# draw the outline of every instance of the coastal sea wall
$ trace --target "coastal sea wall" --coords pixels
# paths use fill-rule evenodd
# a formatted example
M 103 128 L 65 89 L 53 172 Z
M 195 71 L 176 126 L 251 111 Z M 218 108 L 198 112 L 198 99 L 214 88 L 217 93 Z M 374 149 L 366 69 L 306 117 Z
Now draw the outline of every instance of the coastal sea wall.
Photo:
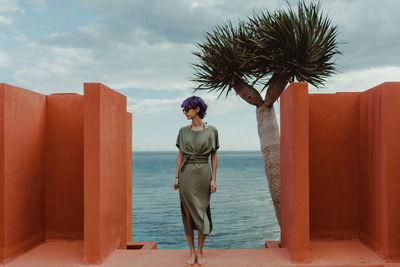
M 400 82 L 387 82 L 363 92 L 355 92 L 328 94 L 308 94 L 307 83 L 292 83 L 281 96 L 281 181 L 282 245 L 288 248 L 293 261 L 308 261 L 309 240 L 328 240 L 359 239 L 386 260 L 398 260 L 400 256 L 400 215 L 398 207 L 400 200 L 400 166 L 398 162 L 400 155 Z
M 132 236 L 132 204 L 131 191 L 132 175 L 132 140 L 132 116 L 126 110 L 126 97 L 100 83 L 85 83 L 84 88 L 84 95 L 74 94 L 57 94 L 45 95 L 5 84 L 0 84 L 0 258 L 0 263 L 5 263 L 46 240 L 52 239 L 75 240 L 84 240 L 84 261 L 88 263 L 100 263 L 117 248 L 126 248 Z

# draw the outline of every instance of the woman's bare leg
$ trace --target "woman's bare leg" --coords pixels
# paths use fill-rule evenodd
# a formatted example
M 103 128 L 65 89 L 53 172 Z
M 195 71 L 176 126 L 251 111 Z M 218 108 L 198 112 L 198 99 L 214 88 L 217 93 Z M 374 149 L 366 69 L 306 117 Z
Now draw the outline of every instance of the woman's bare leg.
M 204 264 L 205 262 L 205 258 L 203 256 L 203 247 L 206 236 L 204 235 L 199 231 L 198 232 L 198 245 L 197 256 L 197 260 L 198 264 Z
M 194 264 L 194 263 L 196 259 L 196 252 L 194 246 L 194 231 L 192 227 L 192 219 L 189 211 L 186 206 L 182 203 L 184 209 L 186 221 L 186 223 L 189 229 L 190 234 L 188 236 L 186 233 L 186 237 L 190 248 L 190 257 L 187 262 L 190 264 Z

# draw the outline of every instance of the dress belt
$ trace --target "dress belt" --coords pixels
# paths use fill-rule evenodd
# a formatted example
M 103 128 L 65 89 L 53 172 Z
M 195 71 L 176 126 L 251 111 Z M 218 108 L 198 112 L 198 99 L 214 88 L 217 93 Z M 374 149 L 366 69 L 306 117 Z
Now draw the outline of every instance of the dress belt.
M 184 154 L 183 157 L 183 161 L 180 168 L 180 171 L 183 171 L 185 165 L 191 163 L 198 163 L 203 164 L 208 163 L 208 156 L 204 156 L 192 155 Z

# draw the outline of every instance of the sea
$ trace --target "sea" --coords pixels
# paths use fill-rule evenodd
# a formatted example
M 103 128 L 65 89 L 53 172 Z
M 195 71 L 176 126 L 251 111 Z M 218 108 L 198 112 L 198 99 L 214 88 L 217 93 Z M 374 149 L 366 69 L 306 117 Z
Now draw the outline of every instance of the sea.
M 265 240 L 280 240 L 280 229 L 276 219 L 265 173 L 262 154 L 258 151 L 218 151 L 217 192 L 211 194 L 210 206 L 213 225 L 212 233 L 207 237 L 204 245 L 204 249 L 265 248 Z M 188 249 L 186 238 L 183 227 L 179 201 L 179 192 L 172 189 L 174 179 L 176 172 L 176 162 L 177 152 L 133 152 L 133 163 L 132 202 L 133 241 L 141 242 L 156 241 L 158 249 Z M 195 231 L 195 243 L 197 248 L 197 231 Z

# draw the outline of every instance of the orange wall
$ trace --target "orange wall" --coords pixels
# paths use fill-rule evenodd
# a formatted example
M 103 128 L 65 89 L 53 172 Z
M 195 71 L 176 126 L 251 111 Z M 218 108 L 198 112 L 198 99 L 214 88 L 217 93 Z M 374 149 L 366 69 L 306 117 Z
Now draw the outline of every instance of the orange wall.
M 308 111 L 308 91 L 306 83 L 293 83 L 284 92 L 281 98 L 280 106 L 281 144 L 281 201 L 281 237 L 282 245 L 288 249 L 291 256 L 291 261 L 308 261 L 310 244 L 309 241 L 309 173 L 309 130 L 308 126 L 309 122 Z
M 4 129 L 4 104 L 5 106 L 4 97 L 4 89 L 5 85 L 0 83 L 0 264 L 4 262 L 5 257 L 4 253 L 5 245 L 5 205 L 6 205 L 4 197 L 4 188 L 5 184 L 4 169 Z
M 307 101 L 301 92 L 302 83 L 292 83 L 281 97 L 281 220 L 282 244 L 287 247 L 293 260 L 296 254 L 294 240 L 301 240 L 301 231 L 309 232 L 310 238 L 326 238 L 330 239 L 359 238 L 387 260 L 400 259 L 400 163 L 400 82 L 382 84 L 365 92 L 326 94 L 310 94 Z M 296 213 L 296 206 L 301 200 L 296 201 L 296 181 L 303 179 L 304 173 L 298 170 L 301 165 L 304 170 L 309 169 L 309 229 L 304 225 L 296 229 L 296 220 L 301 220 L 308 211 L 304 209 L 304 214 Z M 309 140 L 309 148 L 298 149 L 302 146 L 301 139 L 305 143 Z M 303 113 L 308 109 L 309 120 L 308 126 Z M 309 137 L 302 127 L 309 127 Z M 309 166 L 303 158 L 309 158 Z M 307 190 L 303 189 L 306 195 Z
M 334 94 L 309 94 L 309 114 L 310 120 L 309 129 L 310 148 L 309 150 L 310 168 L 310 238 L 345 238 L 358 237 L 360 213 L 359 208 L 359 155 L 358 142 L 359 138 L 358 127 L 358 99 L 359 93 L 338 93 Z
M 44 216 L 45 212 L 44 203 L 44 178 L 42 164 L 43 164 L 46 133 L 46 96 L 30 91 L 4 84 L 0 84 L 0 104 L 1 130 L 0 134 L 1 144 L 0 186 L 1 200 L 0 218 L 1 224 L 0 237 L 0 262 L 26 250 L 44 240 Z
M 84 242 L 85 262 L 92 263 L 102 262 L 115 248 L 126 248 L 127 236 L 127 188 L 127 155 L 126 151 L 127 141 L 126 134 L 128 130 L 126 106 L 126 97 L 101 84 L 93 83 L 86 83 L 84 89 L 85 93 L 84 106 L 84 159 L 85 163 L 84 170 L 84 203 L 85 207 L 84 222 Z
M 127 142 L 126 146 L 127 160 L 126 166 L 127 174 L 127 186 L 126 184 L 127 193 L 126 191 L 127 197 L 127 203 L 126 208 L 127 220 L 126 224 L 127 230 L 127 242 L 129 242 L 133 241 L 133 235 L 132 230 L 133 232 L 132 226 L 133 228 L 132 219 L 132 163 L 133 165 L 132 158 L 132 115 L 131 113 L 127 113 L 126 121 L 128 129 L 126 132 L 127 136 Z
M 360 198 L 362 215 L 361 220 L 361 239 L 366 243 L 377 250 L 380 254 L 389 259 L 400 258 L 400 166 L 399 162 L 400 154 L 400 83 L 384 83 L 363 93 L 360 98 L 360 115 L 361 177 L 361 190 Z
M 46 224 L 46 238 L 78 239 L 83 239 L 83 149 L 83 96 L 78 94 L 52 94 L 47 97 L 47 124 L 46 157 L 44 166 L 46 183 L 46 214 L 45 218 Z
M 0 263 L 6 262 L 46 239 L 84 239 L 84 253 L 86 261 L 101 263 L 115 248 L 126 248 L 127 240 L 131 240 L 132 232 L 131 186 L 132 170 L 132 115 L 126 112 L 126 97 L 100 84 L 85 84 L 85 96 L 74 94 L 54 94 L 47 96 L 23 89 L 0 83 L 0 231 Z

